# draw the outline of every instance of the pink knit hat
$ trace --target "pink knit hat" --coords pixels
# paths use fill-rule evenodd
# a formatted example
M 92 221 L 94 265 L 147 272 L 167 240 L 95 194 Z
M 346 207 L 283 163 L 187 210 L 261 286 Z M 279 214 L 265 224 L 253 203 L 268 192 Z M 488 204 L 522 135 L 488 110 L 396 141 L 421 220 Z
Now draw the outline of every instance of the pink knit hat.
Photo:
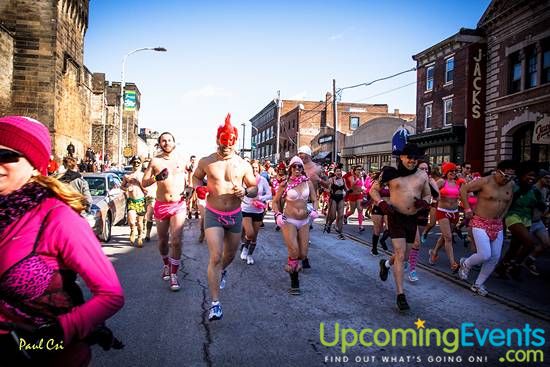
M 6 116 L 0 118 L 0 144 L 21 153 L 41 174 L 47 175 L 47 168 L 51 151 L 51 143 L 49 131 L 43 124 L 38 121 L 28 117 L 20 116 Z

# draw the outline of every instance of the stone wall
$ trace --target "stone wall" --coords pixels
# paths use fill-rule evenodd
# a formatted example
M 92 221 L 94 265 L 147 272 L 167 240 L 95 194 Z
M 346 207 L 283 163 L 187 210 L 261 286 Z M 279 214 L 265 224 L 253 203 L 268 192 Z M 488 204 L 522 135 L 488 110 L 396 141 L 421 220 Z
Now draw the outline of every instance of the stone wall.
M 4 27 L 0 24 L 0 99 L 0 115 L 5 115 L 8 111 L 11 104 L 13 72 L 13 58 L 14 42 L 13 35 Z

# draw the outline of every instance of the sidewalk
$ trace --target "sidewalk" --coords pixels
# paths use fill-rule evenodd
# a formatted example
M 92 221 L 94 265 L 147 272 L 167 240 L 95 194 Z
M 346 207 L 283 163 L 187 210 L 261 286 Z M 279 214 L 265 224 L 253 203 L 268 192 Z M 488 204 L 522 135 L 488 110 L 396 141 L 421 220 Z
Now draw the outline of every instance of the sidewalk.
M 504 302 L 509 301 L 512 307 L 527 308 L 543 315 L 546 319 L 550 319 L 550 254 L 547 250 L 537 261 L 537 265 L 540 275 L 535 277 L 526 269 L 522 268 L 521 280 L 504 280 L 493 274 L 486 282 L 486 286 L 489 292 Z M 450 265 L 444 249 L 440 249 L 438 261 L 435 265 L 428 265 L 428 250 L 434 247 L 440 233 L 438 224 L 429 234 L 427 242 L 421 246 L 418 263 L 447 275 L 447 279 L 464 283 L 454 274 L 450 270 Z M 372 221 L 368 220 L 364 222 L 365 231 L 359 233 L 357 219 L 352 217 L 344 227 L 344 233 L 353 239 L 355 238 L 372 246 Z M 462 257 L 468 257 L 471 253 L 468 248 L 464 247 L 463 242 L 454 234 L 454 255 L 457 262 Z M 468 282 L 472 284 L 475 280 L 479 271 L 475 268 L 470 271 Z M 504 243 L 502 254 L 504 254 L 509 244 L 509 238 Z M 386 243 L 390 251 L 392 250 L 391 240 L 389 237 Z M 422 268 L 418 273 L 420 284 L 422 281 Z M 388 257 L 381 250 L 379 258 Z M 322 232 L 322 226 L 314 228 Z M 321 221 L 324 225 L 324 217 Z

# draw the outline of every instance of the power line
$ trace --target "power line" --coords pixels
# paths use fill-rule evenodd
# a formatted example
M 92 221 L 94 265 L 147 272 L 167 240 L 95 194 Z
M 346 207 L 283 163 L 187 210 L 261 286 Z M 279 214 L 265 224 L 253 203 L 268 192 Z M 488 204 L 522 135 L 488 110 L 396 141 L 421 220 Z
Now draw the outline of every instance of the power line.
M 368 99 L 383 95 L 406 87 L 412 85 L 417 84 L 417 81 L 415 81 L 410 83 L 391 89 L 386 91 L 373 95 L 363 98 L 359 100 L 354 101 L 353 103 L 356 103 L 364 101 Z
M 341 94 L 343 90 L 350 89 L 362 86 L 368 86 L 376 82 L 389 79 L 412 71 L 416 71 L 416 67 L 413 67 L 413 68 L 399 72 L 395 74 L 389 76 L 376 79 L 372 81 L 358 84 L 346 87 L 340 88 L 338 88 L 336 92 L 340 94 Z

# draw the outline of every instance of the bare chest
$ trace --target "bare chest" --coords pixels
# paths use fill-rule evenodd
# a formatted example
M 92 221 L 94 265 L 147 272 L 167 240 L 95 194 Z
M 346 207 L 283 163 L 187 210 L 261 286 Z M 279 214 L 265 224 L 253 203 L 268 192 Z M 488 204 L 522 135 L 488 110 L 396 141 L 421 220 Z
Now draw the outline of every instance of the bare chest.
M 399 177 L 390 181 L 389 184 L 389 189 L 391 194 L 395 194 L 408 192 L 419 193 L 422 191 L 424 183 L 420 178 L 415 175 L 411 175 L 404 177 Z
M 230 183 L 234 185 L 242 185 L 243 170 L 241 166 L 235 160 L 231 159 L 224 161 L 216 161 L 210 164 L 209 165 L 206 171 L 209 181 L 213 180 L 218 183 L 225 182 Z

